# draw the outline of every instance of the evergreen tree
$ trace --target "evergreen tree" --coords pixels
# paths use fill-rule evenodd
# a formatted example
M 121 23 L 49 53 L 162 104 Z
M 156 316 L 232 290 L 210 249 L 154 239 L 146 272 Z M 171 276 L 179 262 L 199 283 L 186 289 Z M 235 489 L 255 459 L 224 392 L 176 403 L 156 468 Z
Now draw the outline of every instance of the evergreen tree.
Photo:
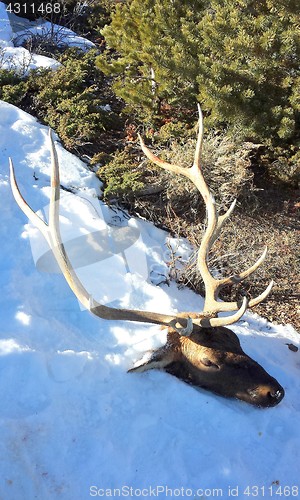
M 160 113 L 165 105 L 193 110 L 197 99 L 210 117 L 211 125 L 228 124 L 246 138 L 275 143 L 291 141 L 299 136 L 300 94 L 300 74 L 299 70 L 300 40 L 299 18 L 296 0 L 213 0 L 209 2 L 200 0 L 128 0 L 118 5 L 112 16 L 112 22 L 102 30 L 107 43 L 107 49 L 98 59 L 97 63 L 103 72 L 113 76 L 115 92 L 133 109 L 139 113 L 144 120 L 147 115 L 153 117 Z
M 144 120 L 150 116 L 154 117 L 160 113 L 162 104 L 189 106 L 195 106 L 197 92 L 198 58 L 197 59 L 199 39 L 192 41 L 189 30 L 195 16 L 195 12 L 203 11 L 204 2 L 187 0 L 146 0 L 142 2 L 138 0 L 131 0 L 117 6 L 115 11 L 112 15 L 112 23 L 104 28 L 102 32 L 107 43 L 107 49 L 98 59 L 97 63 L 103 72 L 114 77 L 114 88 L 116 93 L 125 100 L 131 111 L 136 110 Z
M 199 87 L 199 98 L 205 102 L 205 107 L 211 111 L 213 121 L 225 121 L 242 130 L 244 135 L 258 140 L 275 141 L 279 139 L 290 140 L 299 133 L 300 90 L 299 67 L 300 45 L 299 14 L 294 1 L 267 0 L 263 1 L 253 0 L 213 0 L 200 25 L 203 48 L 199 55 L 200 71 L 197 79 Z

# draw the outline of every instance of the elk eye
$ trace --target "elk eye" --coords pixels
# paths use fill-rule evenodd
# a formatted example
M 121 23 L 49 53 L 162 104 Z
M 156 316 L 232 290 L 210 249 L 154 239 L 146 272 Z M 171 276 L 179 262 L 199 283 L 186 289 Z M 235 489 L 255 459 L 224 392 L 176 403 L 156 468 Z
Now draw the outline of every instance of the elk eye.
M 219 369 L 219 366 L 207 358 L 203 358 L 202 360 L 201 358 L 201 363 L 207 367 L 217 369 Z

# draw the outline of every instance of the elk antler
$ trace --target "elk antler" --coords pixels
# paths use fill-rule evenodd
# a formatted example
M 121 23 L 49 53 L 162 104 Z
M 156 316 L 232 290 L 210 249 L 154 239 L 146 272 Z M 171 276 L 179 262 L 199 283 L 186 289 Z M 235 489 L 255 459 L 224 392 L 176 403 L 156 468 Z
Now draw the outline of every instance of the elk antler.
M 61 237 L 59 225 L 60 180 L 58 159 L 50 128 L 49 131 L 52 169 L 51 167 L 51 191 L 49 211 L 49 222 L 48 224 L 37 215 L 27 203 L 20 192 L 15 176 L 13 162 L 9 158 L 10 168 L 10 177 L 12 192 L 17 203 L 21 209 L 32 223 L 38 228 L 45 238 L 49 245 L 59 266 L 59 267 L 72 291 L 83 306 L 94 314 L 104 319 L 137 321 L 158 324 L 169 325 L 173 322 L 178 323 L 185 327 L 187 326 L 187 320 L 177 315 L 168 315 L 143 311 L 113 308 L 99 303 L 93 299 L 80 281 L 66 253 Z
M 12 160 L 10 158 L 10 175 L 12 191 L 18 205 L 32 223 L 41 231 L 53 252 L 55 258 L 67 282 L 74 293 L 83 306 L 97 316 L 104 319 L 133 321 L 166 325 L 177 328 L 180 334 L 188 335 L 192 332 L 194 324 L 203 327 L 218 327 L 232 324 L 239 320 L 248 306 L 252 306 L 262 301 L 270 292 L 272 283 L 263 294 L 249 302 L 244 298 L 240 307 L 236 302 L 217 302 L 219 290 L 225 285 L 238 282 L 244 279 L 255 271 L 265 258 L 265 252 L 259 260 L 252 267 L 240 274 L 220 280 L 214 279 L 208 268 L 207 261 L 207 255 L 210 248 L 217 237 L 223 224 L 234 208 L 234 203 L 223 216 L 218 216 L 213 198 L 203 178 L 200 166 L 200 159 L 203 133 L 202 114 L 199 106 L 199 130 L 194 163 L 192 167 L 187 169 L 162 161 L 151 152 L 140 138 L 142 148 L 147 157 L 159 166 L 175 173 L 185 175 L 197 186 L 206 204 L 208 216 L 208 224 L 198 254 L 198 266 L 204 280 L 206 292 L 204 310 L 200 313 L 194 313 L 162 314 L 153 312 L 115 308 L 103 305 L 94 300 L 80 281 L 68 257 L 60 233 L 59 220 L 60 183 L 58 158 L 50 129 L 49 132 L 52 168 L 51 173 L 51 190 L 49 216 L 48 224 L 35 213 L 23 198 L 16 181 Z M 220 311 L 236 311 L 233 315 L 221 318 L 215 317 Z
M 203 138 L 203 122 L 202 111 L 198 103 L 199 119 L 199 129 L 193 166 L 189 168 L 185 168 L 167 162 L 162 160 L 151 152 L 146 146 L 140 135 L 139 138 L 143 152 L 148 159 L 160 167 L 168 171 L 185 176 L 192 181 L 199 191 L 205 203 L 207 212 L 207 227 L 198 251 L 197 266 L 203 279 L 205 287 L 205 299 L 204 308 L 199 316 L 199 320 L 193 319 L 193 323 L 205 326 L 203 316 L 213 318 L 220 312 L 233 311 L 238 310 L 237 314 L 230 317 L 232 318 L 236 317 L 235 321 L 240 318 L 245 311 L 247 307 L 252 307 L 263 301 L 269 294 L 273 285 L 273 280 L 263 293 L 248 302 L 245 297 L 240 308 L 237 302 L 224 302 L 218 301 L 219 292 L 225 285 L 238 283 L 252 274 L 262 263 L 265 259 L 267 251 L 267 247 L 256 263 L 244 271 L 236 275 L 221 279 L 214 278 L 208 267 L 208 254 L 213 244 L 218 237 L 224 223 L 231 214 L 236 204 L 236 199 L 232 204 L 225 214 L 221 216 L 218 215 L 214 198 L 210 192 L 202 174 L 201 163 L 201 154 Z M 220 318 L 220 325 L 225 325 L 221 321 L 228 318 Z

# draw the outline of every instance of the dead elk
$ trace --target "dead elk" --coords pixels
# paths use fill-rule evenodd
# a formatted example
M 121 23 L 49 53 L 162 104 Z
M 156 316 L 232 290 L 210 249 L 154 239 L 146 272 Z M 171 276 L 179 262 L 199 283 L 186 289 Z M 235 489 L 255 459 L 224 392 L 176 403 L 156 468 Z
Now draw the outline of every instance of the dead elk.
M 55 146 L 50 132 L 52 166 L 50 207 L 48 224 L 35 213 L 22 197 L 16 181 L 12 162 L 10 159 L 11 180 L 12 192 L 20 208 L 45 237 L 64 276 L 70 287 L 83 306 L 98 317 L 111 320 L 135 321 L 163 325 L 168 327 L 168 340 L 166 345 L 155 351 L 149 361 L 130 370 L 138 372 L 153 368 L 163 369 L 188 383 L 198 386 L 227 397 L 237 398 L 259 407 L 269 407 L 277 405 L 284 396 L 284 391 L 280 384 L 257 363 L 245 354 L 235 333 L 224 327 L 236 322 L 241 318 L 248 307 L 252 307 L 264 300 L 271 291 L 272 283 L 257 297 L 248 301 L 245 297 L 240 304 L 236 302 L 223 302 L 218 299 L 220 290 L 226 286 L 238 283 L 247 278 L 261 265 L 266 256 L 266 249 L 254 265 L 239 274 L 223 278 L 214 278 L 208 267 L 208 253 L 235 206 L 234 202 L 224 215 L 218 215 L 214 199 L 209 190 L 203 177 L 201 166 L 201 153 L 203 134 L 203 123 L 201 110 L 199 106 L 199 129 L 194 162 L 190 169 L 162 161 L 148 149 L 140 137 L 142 150 L 151 161 L 165 170 L 187 177 L 197 187 L 203 198 L 207 211 L 207 226 L 198 251 L 197 265 L 205 286 L 205 299 L 203 311 L 196 313 L 190 312 L 167 314 L 136 310 L 114 308 L 101 304 L 94 300 L 80 281 L 69 259 L 61 238 L 59 223 L 59 210 L 60 190 L 59 167 Z M 235 312 L 229 316 L 219 317 L 220 312 Z

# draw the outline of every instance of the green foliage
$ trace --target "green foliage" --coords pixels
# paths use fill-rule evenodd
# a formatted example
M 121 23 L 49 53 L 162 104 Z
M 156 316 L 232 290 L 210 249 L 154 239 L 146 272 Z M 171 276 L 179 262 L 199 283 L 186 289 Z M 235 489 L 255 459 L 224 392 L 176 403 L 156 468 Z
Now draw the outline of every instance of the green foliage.
M 103 88 L 103 76 L 95 66 L 96 51 L 92 50 L 85 53 L 76 49 L 69 49 L 60 57 L 61 67 L 54 71 L 50 69 L 42 69 L 33 71 L 23 80 L 12 72 L 4 70 L 0 71 L 0 80 L 1 86 L 0 95 L 2 99 L 19 106 L 36 115 L 42 121 L 57 131 L 67 148 L 71 149 L 97 139 L 98 135 L 107 128 L 114 128 L 119 121 L 114 113 L 103 109 L 107 102 Z
M 29 73 L 28 77 L 22 80 L 12 73 L 2 70 L 0 74 L 1 89 L 0 94 L 1 98 L 34 114 L 42 121 L 54 129 L 60 136 L 66 147 L 70 149 L 81 146 L 90 141 L 95 141 L 100 133 L 107 128 L 113 129 L 119 121 L 114 113 L 103 109 L 107 102 L 103 88 L 103 76 L 95 66 L 96 51 L 92 50 L 85 53 L 76 49 L 69 49 L 60 57 L 61 67 L 54 71 L 47 69 L 36 70 Z
M 195 55 L 191 49 L 186 43 L 186 34 L 181 26 L 198 15 L 193 12 L 193 2 L 177 0 L 172 1 L 166 0 L 157 1 L 149 0 L 141 2 L 137 0 L 118 4 L 112 16 L 112 23 L 104 28 L 102 32 L 108 45 L 107 50 L 97 58 L 97 64 L 104 73 L 114 77 L 114 89 L 118 96 L 122 97 L 128 105 L 128 111 L 137 113 L 143 121 L 152 120 L 161 113 L 161 107 L 166 101 L 173 106 L 191 105 L 195 100 L 196 90 L 197 63 L 195 67 Z
M 95 139 L 98 133 L 106 127 L 108 119 L 107 113 L 101 109 L 101 100 L 97 94 L 95 80 L 101 84 L 101 75 L 95 68 L 94 64 L 95 52 L 91 51 L 79 54 L 77 50 L 73 49 L 65 52 L 61 59 L 62 66 L 54 72 L 47 70 L 30 73 L 29 85 L 34 91 L 32 102 L 40 117 L 48 124 L 56 130 L 68 148 L 73 148 L 86 142 Z
M 272 157 L 268 159 L 268 171 L 269 175 L 276 183 L 280 182 L 287 185 L 297 188 L 300 186 L 300 153 L 298 149 L 291 147 L 288 151 L 284 149 L 277 147 L 272 153 Z
M 298 8 L 295 1 L 271 0 L 213 0 L 209 2 L 198 0 L 145 0 L 131 0 L 117 6 L 116 10 L 112 15 L 112 22 L 102 30 L 109 48 L 97 58 L 97 63 L 104 73 L 113 77 L 115 91 L 139 117 L 150 122 L 163 114 L 166 103 L 175 109 L 193 109 L 197 99 L 210 119 L 205 122 L 212 126 L 227 126 L 242 137 L 250 140 L 261 141 L 268 145 L 287 144 L 299 136 L 300 96 L 300 75 L 298 63 L 300 54 L 300 34 Z
M 170 140 L 174 141 L 175 140 L 179 141 L 185 144 L 191 136 L 193 140 L 195 136 L 195 131 L 190 128 L 186 123 L 178 121 L 169 121 L 160 127 L 158 132 L 156 135 L 156 139 L 162 144 L 168 144 Z
M 86 33 L 88 32 L 93 36 L 99 37 L 101 31 L 106 24 L 110 22 L 110 13 L 114 11 L 115 4 L 115 0 L 91 0 L 87 5 L 83 13 L 81 23 L 83 28 L 82 31 Z
M 117 197 L 129 198 L 144 188 L 143 173 L 133 155 L 131 154 L 129 148 L 115 154 L 111 160 L 103 167 L 98 170 L 97 174 L 104 183 L 105 184 L 104 197 L 106 200 Z
M 300 38 L 298 9 L 292 1 L 284 2 L 272 0 L 261 2 L 257 0 L 224 0 L 220 1 L 212 0 L 211 9 L 206 12 L 201 22 L 201 35 L 203 39 L 203 50 L 199 56 L 200 70 L 198 77 L 199 95 L 211 113 L 212 122 L 225 122 L 245 136 L 271 144 L 290 141 L 299 134 L 299 97 L 299 74 Z
M 26 92 L 26 85 L 19 76 L 12 71 L 13 70 L 8 70 L 0 69 L 0 99 L 10 103 L 16 105 L 20 104 Z

